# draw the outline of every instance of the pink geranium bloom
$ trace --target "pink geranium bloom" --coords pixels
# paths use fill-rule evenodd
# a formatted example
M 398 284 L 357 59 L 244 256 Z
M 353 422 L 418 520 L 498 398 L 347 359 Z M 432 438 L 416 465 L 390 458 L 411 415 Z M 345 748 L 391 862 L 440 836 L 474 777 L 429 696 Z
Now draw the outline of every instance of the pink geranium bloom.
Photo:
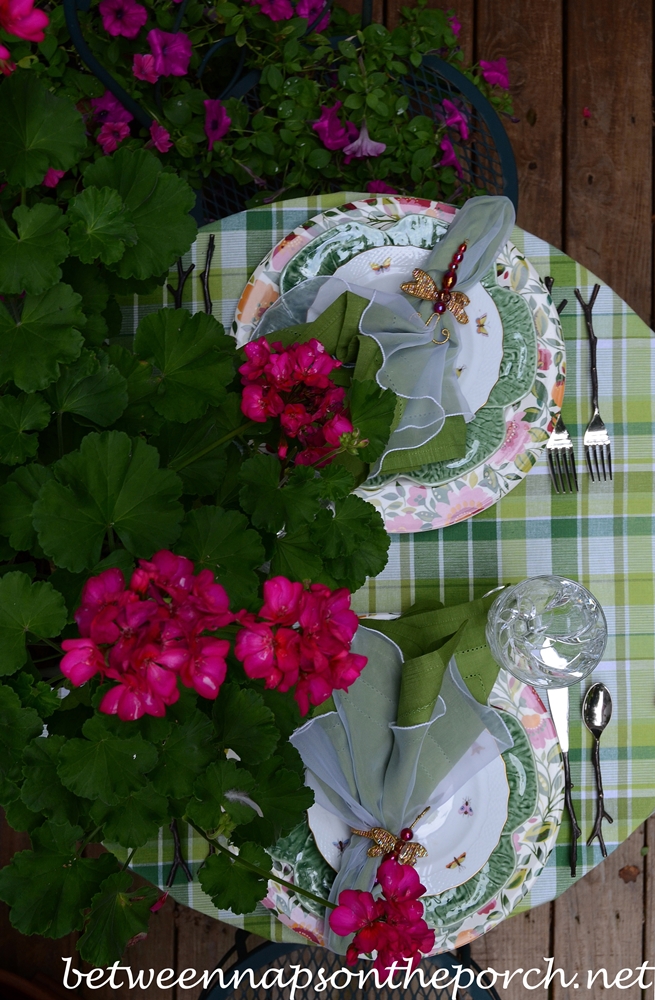
M 184 32 L 171 33 L 155 28 L 148 32 L 147 39 L 155 59 L 155 71 L 161 76 L 185 76 L 188 71 L 189 64 L 192 54 L 192 46 L 190 38 Z
M 371 157 L 376 157 L 382 154 L 386 148 L 386 144 L 374 141 L 370 139 L 367 127 L 365 120 L 362 124 L 358 137 L 343 148 L 345 156 L 344 161 L 347 165 L 352 159 L 361 159 Z
M 33 9 L 33 0 L 0 0 L 0 28 L 9 34 L 28 41 L 37 42 L 42 42 L 45 37 L 44 29 L 49 23 L 48 15 L 42 11 Z
M 457 128 L 463 140 L 467 140 L 469 136 L 469 130 L 467 118 L 463 112 L 453 102 L 446 98 L 442 103 L 443 108 L 446 115 L 445 122 L 446 126 Z
M 11 59 L 11 53 L 5 46 L 0 43 L 0 71 L 3 75 L 8 76 L 14 72 L 16 68 L 16 64 Z
M 287 20 L 294 16 L 294 11 L 290 0 L 256 0 L 260 7 L 261 12 L 267 16 L 273 21 Z
M 368 193 L 377 194 L 388 194 L 393 195 L 398 193 L 396 189 L 392 188 L 383 181 L 379 180 L 372 180 L 367 183 L 366 190 Z
M 303 594 L 303 584 L 296 582 L 292 582 L 282 576 L 278 576 L 266 581 L 263 586 L 264 604 L 259 612 L 259 616 L 277 625 L 292 625 L 297 622 L 300 609 L 300 601 Z
M 120 142 L 128 136 L 130 132 L 129 126 L 125 123 L 118 123 L 106 122 L 102 127 L 97 137 L 97 141 L 102 148 L 105 155 L 115 152 Z
M 150 128 L 150 133 L 153 146 L 161 153 L 167 153 L 173 145 L 169 131 L 157 122 L 153 122 Z
M 321 12 L 325 10 L 325 0 L 298 0 L 296 7 L 296 16 L 307 18 L 310 27 Z M 328 26 L 330 19 L 330 15 L 328 11 L 323 18 L 314 26 L 313 30 L 320 33 Z
M 483 77 L 491 86 L 498 86 L 505 90 L 509 90 L 509 76 L 506 57 L 493 61 L 480 60 L 480 65 Z
M 451 141 L 448 137 L 444 137 L 440 144 L 440 148 L 443 153 L 440 163 L 440 167 L 453 167 L 460 179 L 463 175 L 463 171 L 460 163 L 456 155 Z
M 353 432 L 353 424 L 342 414 L 336 414 L 327 421 L 323 426 L 323 431 L 326 442 L 335 448 L 339 447 L 341 436 Z
M 92 640 L 85 638 L 79 639 L 67 639 L 62 641 L 62 648 L 65 654 L 60 663 L 61 672 L 76 686 L 80 686 L 105 667 L 105 661 L 101 652 Z
M 312 129 L 316 131 L 323 144 L 328 150 L 333 151 L 342 149 L 350 143 L 358 134 L 357 127 L 351 122 L 347 122 L 344 126 L 340 121 L 338 113 L 342 106 L 342 102 L 338 101 L 333 107 L 321 106 L 321 117 L 312 125 Z
M 96 118 L 101 122 L 122 123 L 129 123 L 134 117 L 110 91 L 106 90 L 101 98 L 95 98 L 90 101 Z
M 138 79 L 153 84 L 160 78 L 155 68 L 155 56 L 150 54 L 135 54 L 133 58 L 132 73 Z
M 192 687 L 202 696 L 211 700 L 215 699 L 225 678 L 227 670 L 226 657 L 229 651 L 230 645 L 229 641 L 215 639 L 211 637 L 205 637 L 197 640 L 193 654 L 186 666 L 182 668 L 181 675 L 183 681 L 187 686 Z
M 231 121 L 221 101 L 217 99 L 212 99 L 203 101 L 205 108 L 205 122 L 204 127 L 208 140 L 208 147 L 211 152 L 214 146 L 214 143 L 223 139 L 230 127 Z
M 65 171 L 52 168 L 48 168 L 41 183 L 48 188 L 55 188 L 58 184 L 65 174 Z
M 112 36 L 121 36 L 131 39 L 135 38 L 147 21 L 148 15 L 146 8 L 132 0 L 101 0 L 99 7 L 104 29 Z

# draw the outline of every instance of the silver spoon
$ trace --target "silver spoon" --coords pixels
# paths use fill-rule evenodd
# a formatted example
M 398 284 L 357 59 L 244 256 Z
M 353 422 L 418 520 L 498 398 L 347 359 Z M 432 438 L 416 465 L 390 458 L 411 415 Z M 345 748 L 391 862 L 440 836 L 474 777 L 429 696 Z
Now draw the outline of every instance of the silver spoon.
M 587 842 L 588 846 L 597 837 L 603 857 L 607 857 L 607 851 L 602 833 L 602 822 L 605 818 L 610 824 L 614 821 L 605 809 L 599 751 L 599 742 L 602 734 L 611 719 L 612 711 L 612 702 L 610 692 L 604 684 L 596 682 L 587 690 L 582 707 L 582 715 L 584 724 L 594 738 L 592 757 L 597 790 L 597 805 L 596 816 L 592 832 Z

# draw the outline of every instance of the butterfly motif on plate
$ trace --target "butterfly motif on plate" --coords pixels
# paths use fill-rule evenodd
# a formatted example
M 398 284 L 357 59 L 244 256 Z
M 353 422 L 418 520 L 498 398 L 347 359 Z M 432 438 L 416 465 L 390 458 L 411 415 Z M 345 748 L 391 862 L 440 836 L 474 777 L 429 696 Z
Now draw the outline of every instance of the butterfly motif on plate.
M 462 292 L 453 292 L 440 289 L 432 277 L 420 268 L 415 268 L 413 272 L 413 281 L 401 283 L 401 290 L 412 296 L 435 303 L 443 302 L 459 324 L 466 324 L 470 321 L 464 308 L 470 304 L 468 296 Z
M 477 333 L 485 336 L 489 335 L 488 331 L 485 325 L 487 318 L 487 313 L 481 316 L 476 318 L 476 323 Z
M 391 257 L 387 257 L 382 263 L 374 262 L 370 264 L 370 268 L 376 273 L 383 272 L 389 269 L 391 265 Z
M 455 869 L 463 867 L 463 862 L 466 856 L 466 852 L 464 852 L 457 857 L 454 857 L 452 862 L 448 863 L 445 867 L 448 869 Z
M 473 816 L 473 809 L 471 803 L 469 799 L 465 799 L 463 803 L 458 810 L 461 815 L 468 816 Z

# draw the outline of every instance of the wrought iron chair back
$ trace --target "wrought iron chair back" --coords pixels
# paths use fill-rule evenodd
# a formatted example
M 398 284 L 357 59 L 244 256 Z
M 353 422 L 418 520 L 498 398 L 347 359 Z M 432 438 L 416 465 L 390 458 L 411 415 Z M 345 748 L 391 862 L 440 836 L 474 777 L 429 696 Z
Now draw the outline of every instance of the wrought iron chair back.
M 198 1000 L 264 1000 L 289 1000 L 291 989 L 275 986 L 257 989 L 250 985 L 260 983 L 265 970 L 279 968 L 285 971 L 281 980 L 288 982 L 292 975 L 291 969 L 294 965 L 306 969 L 316 977 L 320 968 L 327 982 L 339 969 L 346 968 L 353 972 L 371 973 L 371 962 L 361 962 L 351 967 L 346 967 L 344 958 L 319 947 L 267 942 L 249 951 L 247 945 L 248 931 L 238 930 L 235 937 L 235 944 L 220 960 L 216 970 L 223 968 L 225 987 L 216 978 L 200 995 Z M 373 976 L 367 979 L 363 990 L 358 989 L 359 980 L 352 980 L 339 989 L 325 994 L 369 1000 L 421 1000 L 428 996 L 433 1000 L 451 1000 L 453 978 L 461 966 L 460 987 L 457 996 L 462 1000 L 502 1000 L 494 985 L 486 986 L 489 977 L 481 979 L 482 985 L 478 985 L 477 978 L 482 970 L 472 959 L 468 945 L 454 954 L 448 952 L 422 961 L 420 966 L 426 983 L 440 970 L 446 970 L 447 975 L 439 974 L 435 982 L 451 983 L 451 987 L 429 986 L 424 988 L 418 975 L 413 976 L 406 988 L 393 989 L 385 986 L 377 990 Z M 298 989 L 297 996 L 313 996 L 311 985 L 306 989 Z M 403 984 L 404 971 L 396 975 L 394 982 Z M 468 968 L 472 971 L 473 982 L 466 986 L 470 976 L 465 973 Z M 238 974 L 238 986 L 234 986 L 234 973 Z M 297 986 L 301 987 L 304 980 L 299 977 Z M 228 964 L 232 958 L 236 959 L 232 965 Z
M 515 160 L 509 140 L 499 116 L 480 90 L 455 67 L 434 55 L 426 55 L 420 67 L 401 78 L 400 85 L 410 100 L 409 109 L 412 114 L 443 120 L 443 100 L 448 99 L 465 112 L 469 125 L 469 137 L 465 142 L 453 132 L 451 136 L 455 153 L 462 166 L 462 183 L 489 194 L 504 194 L 518 207 L 518 180 Z M 257 194 L 257 186 L 240 184 L 231 176 L 208 178 L 200 193 L 194 214 L 199 224 L 214 221 L 245 209 L 247 202 Z M 74 46 L 89 69 L 146 129 L 152 124 L 152 118 L 120 85 L 93 55 L 85 41 L 78 21 L 78 10 L 89 10 L 91 0 L 63 0 L 66 21 Z M 219 98 L 241 98 L 252 111 L 258 107 L 257 88 L 260 76 L 257 70 L 244 70 L 245 57 L 242 49 L 232 77 Z M 225 37 L 208 50 L 198 70 L 198 78 L 203 75 L 211 58 L 219 51 L 234 43 Z M 369 25 L 372 19 L 372 0 L 362 0 L 362 27 Z M 179 30 L 187 0 L 182 0 L 173 30 Z M 324 15 L 323 10 L 308 28 L 309 33 Z M 331 190 L 338 190 L 340 185 L 332 185 Z

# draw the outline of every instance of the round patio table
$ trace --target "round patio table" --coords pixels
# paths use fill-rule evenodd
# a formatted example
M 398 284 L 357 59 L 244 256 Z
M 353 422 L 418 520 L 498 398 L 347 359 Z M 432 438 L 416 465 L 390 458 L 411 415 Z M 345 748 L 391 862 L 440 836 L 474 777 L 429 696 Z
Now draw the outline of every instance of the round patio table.
M 649 328 L 603 283 L 594 306 L 594 328 L 597 335 L 600 408 L 611 437 L 614 481 L 592 483 L 585 467 L 581 440 L 590 415 L 589 349 L 583 314 L 573 292 L 577 286 L 587 302 L 597 278 L 562 252 L 517 227 L 511 239 L 541 275 L 554 277 L 553 301 L 568 300 L 561 316 L 569 369 L 562 415 L 574 441 L 580 493 L 554 494 L 544 453 L 525 480 L 494 506 L 465 521 L 440 529 L 393 535 L 386 569 L 357 593 L 352 604 L 358 613 L 406 611 L 415 601 L 428 596 L 450 606 L 476 598 L 500 584 L 511 584 L 530 576 L 552 573 L 578 580 L 593 592 L 605 610 L 610 634 L 606 652 L 592 679 L 603 681 L 611 691 L 615 713 L 602 741 L 601 755 L 606 805 L 615 822 L 603 828 L 610 853 L 655 810 L 655 728 L 652 721 L 655 702 L 654 481 L 655 457 L 652 386 L 655 380 L 655 342 Z M 208 293 L 214 315 L 229 330 L 238 300 L 252 270 L 279 239 L 320 211 L 366 196 L 346 192 L 289 201 L 240 213 L 204 228 L 182 265 L 196 264 L 182 294 L 182 304 L 194 312 L 206 309 Z M 576 808 L 583 835 L 578 854 L 578 879 L 603 860 L 599 846 L 583 843 L 593 827 L 596 794 L 591 759 L 591 739 L 580 721 L 582 691 L 579 685 L 571 689 L 570 758 Z M 260 906 L 255 914 L 241 917 L 217 910 L 196 881 L 188 882 L 179 870 L 170 893 L 183 904 L 275 941 L 303 940 Z M 557 843 L 543 872 L 513 912 L 520 912 L 553 899 L 570 887 L 568 820 L 564 819 Z M 158 839 L 136 852 L 133 868 L 155 884 L 165 885 L 173 855 L 172 833 L 162 829 Z M 134 326 L 147 313 L 174 302 L 166 288 L 147 298 L 136 299 L 123 309 Z M 189 828 L 181 847 L 195 875 L 206 853 L 206 843 Z M 212 252 L 209 280 L 203 287 L 202 274 L 210 247 Z

